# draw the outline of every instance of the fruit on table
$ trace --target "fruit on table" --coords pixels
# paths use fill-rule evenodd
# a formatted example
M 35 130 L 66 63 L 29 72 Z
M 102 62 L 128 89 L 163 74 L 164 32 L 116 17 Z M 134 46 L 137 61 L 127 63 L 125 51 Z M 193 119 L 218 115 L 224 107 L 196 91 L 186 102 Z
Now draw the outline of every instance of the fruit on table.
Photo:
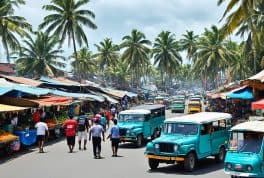
M 47 126 L 49 127 L 53 127 L 57 125 L 58 125 L 57 121 L 53 119 L 48 119 L 50 120 L 46 120 Z
M 18 137 L 14 135 L 7 132 L 1 132 L 0 135 L 0 142 L 3 142 L 10 141 L 18 139 Z

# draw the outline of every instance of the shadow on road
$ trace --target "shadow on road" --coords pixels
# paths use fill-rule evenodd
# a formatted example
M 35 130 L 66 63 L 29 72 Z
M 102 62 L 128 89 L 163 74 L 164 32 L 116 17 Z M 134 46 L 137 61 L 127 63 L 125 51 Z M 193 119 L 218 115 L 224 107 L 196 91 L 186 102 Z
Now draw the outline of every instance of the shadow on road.
M 160 164 L 161 166 L 165 166 L 163 167 L 158 168 L 155 170 L 148 170 L 147 172 L 151 174 L 160 173 L 169 174 L 186 175 L 199 175 L 208 174 L 208 173 L 223 169 L 223 164 L 216 163 L 214 159 L 212 158 L 209 158 L 205 159 L 198 161 L 196 169 L 192 172 L 186 172 L 181 165 L 170 165 L 166 166 L 166 164 Z
M 21 148 L 21 150 L 10 155 L 5 154 L 5 152 L 4 151 L 0 151 L 0 165 L 11 161 L 20 157 L 26 154 L 28 154 L 34 152 L 38 153 L 39 152 L 35 150 L 37 149 L 37 145 L 33 144 L 35 145 L 29 146 L 25 146 Z M 49 139 L 48 142 L 45 143 L 44 148 L 45 150 L 45 146 L 49 146 L 55 144 L 60 141 L 65 140 L 65 137 L 60 137 L 62 138 L 53 139 Z
M 141 147 L 137 147 L 134 143 L 120 143 L 119 146 L 120 149 L 140 149 L 145 147 L 146 143 L 144 143 Z

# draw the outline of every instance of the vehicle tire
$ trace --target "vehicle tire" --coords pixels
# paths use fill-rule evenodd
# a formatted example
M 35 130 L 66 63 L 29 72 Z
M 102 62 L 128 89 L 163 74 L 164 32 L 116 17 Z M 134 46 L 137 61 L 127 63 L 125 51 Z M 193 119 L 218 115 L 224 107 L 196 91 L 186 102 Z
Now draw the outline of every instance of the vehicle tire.
M 137 147 L 141 147 L 143 144 L 143 138 L 142 134 L 139 134 L 137 137 L 137 142 L 136 143 Z
M 226 151 L 224 146 L 221 146 L 219 152 L 220 153 L 215 156 L 215 159 L 217 163 L 221 163 L 224 162 Z
M 151 170 L 153 170 L 157 169 L 157 168 L 159 165 L 159 161 L 158 160 L 149 158 L 148 161 L 149 166 Z
M 191 172 L 195 169 L 196 163 L 197 159 L 196 161 L 196 157 L 195 153 L 191 152 L 190 153 L 189 152 L 185 158 L 184 163 L 184 170 L 190 172 Z
M 9 155 L 13 154 L 14 151 L 12 150 L 10 145 L 7 145 L 4 150 L 7 155 Z

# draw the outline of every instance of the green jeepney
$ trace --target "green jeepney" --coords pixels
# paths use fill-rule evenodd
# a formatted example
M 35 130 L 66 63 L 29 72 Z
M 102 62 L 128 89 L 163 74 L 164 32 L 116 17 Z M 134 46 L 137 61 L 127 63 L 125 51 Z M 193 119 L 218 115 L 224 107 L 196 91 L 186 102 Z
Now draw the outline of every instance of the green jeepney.
M 125 142 L 134 142 L 138 147 L 142 146 L 143 141 L 149 138 L 155 138 L 159 136 L 161 131 L 161 127 L 165 119 L 165 106 L 156 104 L 157 105 L 141 105 L 133 108 L 129 110 L 122 111 L 119 113 L 118 120 L 119 118 L 118 124 L 120 128 L 120 141 Z
M 199 160 L 205 158 L 209 156 L 215 156 L 216 161 L 222 162 L 224 159 L 225 153 L 227 146 L 229 134 L 230 125 L 231 121 L 231 115 L 226 113 L 206 112 L 202 112 L 191 115 L 187 115 L 179 117 L 174 118 L 166 119 L 164 123 L 163 130 L 160 137 L 155 139 L 147 144 L 145 154 L 148 159 L 149 165 L 151 169 L 156 169 L 160 163 L 175 164 L 173 163 L 182 164 L 186 171 L 192 171 L 195 167 Z
M 248 121 L 250 122 L 245 122 L 237 125 L 232 128 L 231 129 L 229 148 L 226 155 L 224 169 L 226 173 L 233 177 L 264 177 L 264 144 L 263 140 L 264 132 L 264 121 Z
M 184 113 L 185 109 L 185 102 L 182 98 L 182 100 L 176 100 L 172 101 L 172 105 L 171 103 L 170 107 L 172 113 L 177 112 L 179 112 Z

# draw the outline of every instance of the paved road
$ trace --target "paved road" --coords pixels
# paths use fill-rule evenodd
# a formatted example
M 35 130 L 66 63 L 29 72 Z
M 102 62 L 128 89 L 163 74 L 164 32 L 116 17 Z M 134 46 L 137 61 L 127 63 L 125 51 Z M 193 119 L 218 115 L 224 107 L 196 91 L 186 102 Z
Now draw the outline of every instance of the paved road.
M 174 178 L 175 176 L 186 177 L 193 177 L 224 178 L 229 176 L 224 174 L 222 164 L 215 164 L 214 159 L 207 159 L 200 162 L 197 170 L 191 173 L 187 173 L 181 170 L 181 168 L 175 165 L 171 165 L 161 164 L 159 168 L 155 171 L 150 171 L 147 162 L 147 160 L 144 156 L 144 148 L 136 148 L 131 144 L 123 144 L 118 152 L 121 157 L 111 157 L 111 153 L 110 144 L 108 140 L 102 145 L 102 155 L 104 158 L 100 160 L 93 159 L 92 152 L 91 143 L 89 143 L 88 150 L 84 151 L 77 150 L 73 153 L 68 153 L 65 140 L 61 140 L 49 144 L 45 149 L 47 153 L 39 154 L 35 148 L 29 150 L 25 153 L 17 154 L 10 158 L 0 159 L 0 177 L 3 178 L 76 178 L 88 177 L 103 178 L 141 178 L 170 177 Z M 168 113 L 169 117 L 174 115 Z

